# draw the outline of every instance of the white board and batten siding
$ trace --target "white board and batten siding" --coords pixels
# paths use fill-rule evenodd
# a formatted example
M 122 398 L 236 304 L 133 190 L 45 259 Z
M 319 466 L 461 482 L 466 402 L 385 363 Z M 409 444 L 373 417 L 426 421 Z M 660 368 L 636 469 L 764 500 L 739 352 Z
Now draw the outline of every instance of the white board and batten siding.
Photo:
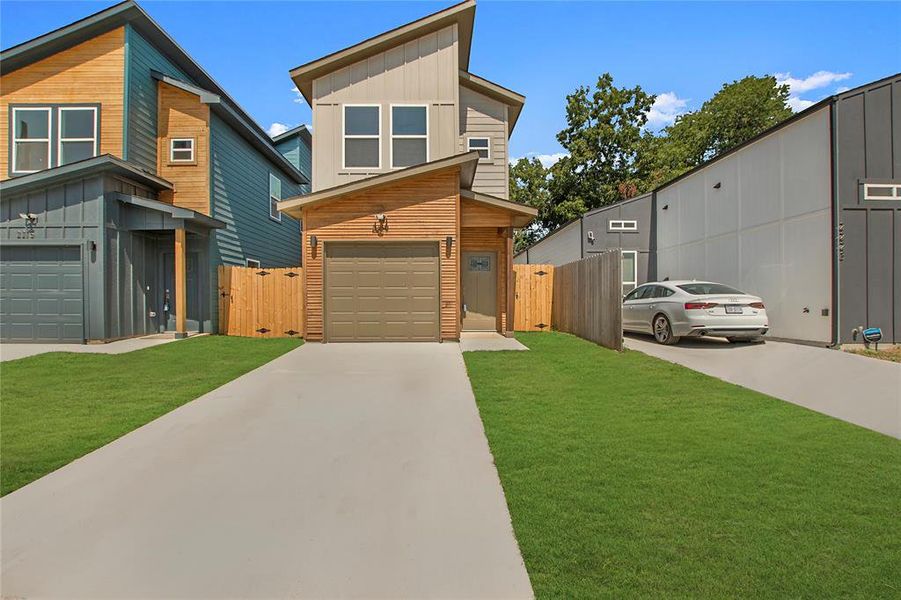
M 514 258 L 514 264 L 548 264 L 559 266 L 582 259 L 581 233 L 582 229 L 581 219 L 578 219 L 556 230 Z
M 489 158 L 480 160 L 473 182 L 472 190 L 506 199 L 508 195 L 508 158 L 507 154 L 508 126 L 508 117 L 507 106 L 500 102 L 464 86 L 460 86 L 460 121 L 461 131 L 458 152 L 466 152 L 468 148 L 468 137 L 489 138 Z
M 459 80 L 458 37 L 456 25 L 451 25 L 318 78 L 313 83 L 313 129 L 317 138 L 313 148 L 313 191 L 329 188 L 390 170 L 390 104 L 423 104 L 428 105 L 429 161 L 453 155 L 458 148 L 459 128 Z M 381 104 L 381 169 L 342 169 L 343 120 L 342 109 L 343 104 Z
M 658 279 L 704 279 L 725 283 L 764 298 L 770 322 L 770 336 L 817 342 L 831 341 L 832 297 L 830 151 L 829 111 L 828 107 L 783 128 L 714 163 L 696 173 L 658 191 L 656 200 Z

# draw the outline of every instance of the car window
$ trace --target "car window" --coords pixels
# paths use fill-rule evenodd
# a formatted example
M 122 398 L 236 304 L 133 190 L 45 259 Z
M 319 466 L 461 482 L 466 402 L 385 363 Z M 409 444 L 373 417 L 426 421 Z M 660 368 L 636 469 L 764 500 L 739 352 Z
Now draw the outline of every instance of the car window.
M 647 299 L 652 297 L 653 291 L 654 286 L 650 285 L 645 285 L 638 288 L 636 296 L 634 299 Z
M 629 301 L 634 300 L 636 299 L 639 292 L 641 292 L 642 288 L 636 288 L 630 292 L 626 295 L 623 301 L 625 302 Z
M 698 283 L 691 283 L 678 285 L 677 287 L 690 294 L 697 295 L 724 294 L 742 294 L 744 293 L 732 287 L 717 283 L 709 283 L 702 282 Z
M 676 292 L 670 289 L 659 285 L 655 287 L 653 298 L 663 298 L 671 296 Z

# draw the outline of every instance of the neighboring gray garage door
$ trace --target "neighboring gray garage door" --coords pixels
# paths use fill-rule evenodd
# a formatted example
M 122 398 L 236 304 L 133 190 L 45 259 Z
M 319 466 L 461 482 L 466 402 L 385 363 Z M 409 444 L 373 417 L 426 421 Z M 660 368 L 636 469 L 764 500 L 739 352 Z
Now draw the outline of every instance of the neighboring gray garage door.
M 326 244 L 325 273 L 325 313 L 326 341 L 437 341 L 439 334 L 439 260 L 437 243 L 339 243 L 331 242 Z
M 83 284 L 80 248 L 75 246 L 4 246 L 0 252 L 0 339 L 5 342 L 83 342 Z

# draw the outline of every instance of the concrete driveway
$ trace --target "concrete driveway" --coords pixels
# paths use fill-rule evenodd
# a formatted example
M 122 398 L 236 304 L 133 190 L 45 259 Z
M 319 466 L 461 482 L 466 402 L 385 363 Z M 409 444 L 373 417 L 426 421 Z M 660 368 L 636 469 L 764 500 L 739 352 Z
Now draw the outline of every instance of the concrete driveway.
M 180 598 L 244 597 L 493 598 L 530 597 L 532 592 L 457 344 L 308 344 L 1 499 L 2 518 L 2 593 L 3 597 Z
M 797 344 L 769 341 L 764 344 L 731 344 L 719 339 L 682 340 L 677 346 L 661 346 L 648 336 L 628 335 L 625 341 L 626 347 L 688 367 L 692 369 L 885 434 L 901 439 L 901 364 L 864 357 L 840 351 Z
M 64 352 L 98 354 L 120 354 L 177 341 L 171 333 L 169 334 L 157 334 L 136 338 L 130 338 L 102 344 L 48 343 L 12 343 L 0 344 L 0 362 L 8 361 L 51 352 Z

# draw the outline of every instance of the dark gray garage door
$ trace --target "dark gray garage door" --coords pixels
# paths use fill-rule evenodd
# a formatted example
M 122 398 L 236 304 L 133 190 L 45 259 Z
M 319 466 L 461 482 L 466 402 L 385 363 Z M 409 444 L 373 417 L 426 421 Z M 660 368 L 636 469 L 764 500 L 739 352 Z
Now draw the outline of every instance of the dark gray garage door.
M 4 246 L 0 251 L 0 339 L 5 342 L 83 342 L 83 281 L 80 248 L 73 246 Z
M 325 295 L 326 341 L 437 341 L 439 334 L 439 268 L 438 243 L 336 243 L 326 244 Z

